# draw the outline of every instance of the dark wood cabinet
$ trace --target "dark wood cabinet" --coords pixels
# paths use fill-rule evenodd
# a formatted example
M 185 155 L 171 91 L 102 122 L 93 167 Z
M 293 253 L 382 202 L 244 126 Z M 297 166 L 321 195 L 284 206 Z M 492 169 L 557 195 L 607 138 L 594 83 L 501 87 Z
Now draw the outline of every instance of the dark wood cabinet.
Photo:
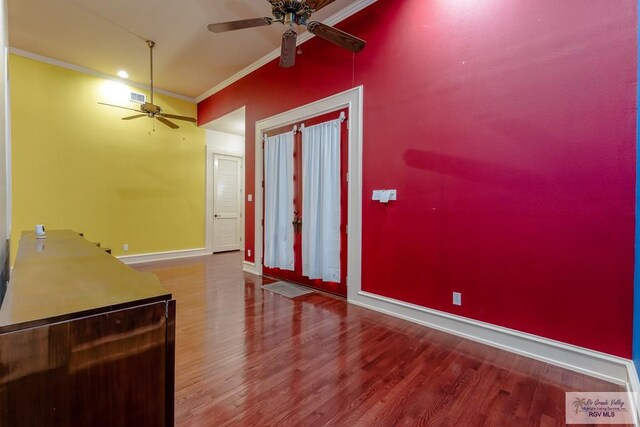
M 136 272 L 71 231 L 49 232 L 45 243 L 37 242 L 34 236 L 26 234 L 22 237 L 13 275 L 0 309 L 0 426 L 73 426 L 130 425 L 173 426 L 175 303 L 154 276 Z

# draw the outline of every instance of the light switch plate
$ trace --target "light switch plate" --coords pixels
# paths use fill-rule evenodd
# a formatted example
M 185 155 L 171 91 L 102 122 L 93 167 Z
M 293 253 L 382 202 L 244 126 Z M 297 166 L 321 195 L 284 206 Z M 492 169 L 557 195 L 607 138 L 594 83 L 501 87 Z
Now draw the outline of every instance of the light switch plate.
M 396 188 L 391 190 L 373 190 L 372 196 L 372 200 L 374 201 L 378 201 L 382 200 L 382 193 L 386 191 L 390 191 L 388 201 L 397 200 L 397 192 Z

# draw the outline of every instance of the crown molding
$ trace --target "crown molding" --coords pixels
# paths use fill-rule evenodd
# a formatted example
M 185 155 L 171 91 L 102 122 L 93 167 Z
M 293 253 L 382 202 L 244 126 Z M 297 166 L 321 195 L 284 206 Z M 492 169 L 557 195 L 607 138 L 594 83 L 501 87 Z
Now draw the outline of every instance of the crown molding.
M 136 82 L 131 80 L 123 79 L 98 71 L 77 65 L 69 63 L 53 58 L 37 54 L 32 52 L 10 47 L 8 50 L 10 54 L 13 54 L 34 60 L 52 65 L 75 71 L 108 80 L 149 91 L 151 87 L 147 84 Z M 162 89 L 154 88 L 154 93 L 165 95 L 191 103 L 196 103 L 196 99 Z
M 234 83 L 280 56 L 280 49 L 278 48 L 248 66 L 194 99 L 198 103 L 229 86 Z M 378 0 L 356 0 L 351 4 L 323 21 L 324 24 L 332 26 L 340 22 L 357 13 Z M 307 31 L 298 38 L 297 46 L 316 36 Z

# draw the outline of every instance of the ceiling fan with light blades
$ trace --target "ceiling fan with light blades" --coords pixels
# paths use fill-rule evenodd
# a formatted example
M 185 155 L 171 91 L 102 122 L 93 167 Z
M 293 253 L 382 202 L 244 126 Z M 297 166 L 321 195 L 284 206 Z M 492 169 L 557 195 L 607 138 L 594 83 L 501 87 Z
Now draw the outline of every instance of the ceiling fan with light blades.
M 179 126 L 167 119 L 173 119 L 187 121 L 195 123 L 197 120 L 191 117 L 177 115 L 164 113 L 161 107 L 154 104 L 153 65 L 153 49 L 156 45 L 155 41 L 147 40 L 147 44 L 150 50 L 150 102 L 146 102 L 140 105 L 139 110 L 127 107 L 99 102 L 98 104 L 130 110 L 140 113 L 135 115 L 122 118 L 122 120 L 130 120 L 143 117 L 154 118 L 172 129 L 177 129 Z
M 335 28 L 316 21 L 309 21 L 312 14 L 335 1 L 336 0 L 267 0 L 271 3 L 273 18 L 267 17 L 241 20 L 207 25 L 209 31 L 216 33 L 270 25 L 274 22 L 279 22 L 289 27 L 284 33 L 282 39 L 280 62 L 280 67 L 289 68 L 294 66 L 296 45 L 298 33 L 294 29 L 294 25 L 305 26 L 310 33 L 355 53 L 361 51 L 366 45 L 365 41 Z

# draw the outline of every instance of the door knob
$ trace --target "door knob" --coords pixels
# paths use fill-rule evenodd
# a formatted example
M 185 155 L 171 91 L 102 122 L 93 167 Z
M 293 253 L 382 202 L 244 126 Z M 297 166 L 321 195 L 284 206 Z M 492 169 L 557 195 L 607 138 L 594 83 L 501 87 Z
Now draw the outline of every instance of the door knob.
M 217 218 L 218 218 L 219 215 L 218 214 L 214 214 L 214 217 Z

